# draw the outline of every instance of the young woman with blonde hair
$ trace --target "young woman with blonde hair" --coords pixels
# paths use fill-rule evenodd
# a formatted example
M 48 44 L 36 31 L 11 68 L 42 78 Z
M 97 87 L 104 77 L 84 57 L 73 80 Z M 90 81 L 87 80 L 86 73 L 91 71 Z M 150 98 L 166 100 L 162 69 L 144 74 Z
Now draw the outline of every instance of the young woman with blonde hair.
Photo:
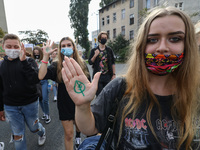
M 75 107 L 74 103 L 71 99 L 66 90 L 66 88 L 63 82 L 62 77 L 61 70 L 63 66 L 62 63 L 64 59 L 64 56 L 67 56 L 73 58 L 81 67 L 85 75 L 90 79 L 90 77 L 88 69 L 82 58 L 79 56 L 78 51 L 72 39 L 68 37 L 65 37 L 60 40 L 58 50 L 56 49 L 52 49 L 53 44 L 50 45 L 51 41 L 47 41 L 47 43 L 43 45 L 43 58 L 41 66 L 39 70 L 39 74 L 38 76 L 40 80 L 46 79 L 50 79 L 57 82 L 58 84 L 58 88 L 57 103 L 59 114 L 59 118 L 61 121 L 64 129 L 65 141 L 65 146 L 66 150 L 72 150 L 73 148 L 73 137 L 74 129 L 73 127 L 74 123 Z M 58 58 L 58 60 L 57 61 L 53 61 L 51 65 L 47 67 L 47 65 L 49 58 L 50 54 L 57 50 Z
M 200 140 L 199 131 L 200 124 L 197 112 L 199 105 L 199 93 L 198 89 L 199 85 L 199 57 L 197 44 L 195 38 L 195 34 L 194 27 L 189 17 L 183 12 L 173 7 L 168 7 L 164 8 L 155 8 L 147 17 L 141 26 L 135 39 L 128 63 L 129 65 L 128 70 L 124 77 L 126 82 L 126 91 L 119 105 L 115 124 L 113 140 L 111 147 L 114 149 L 118 149 L 122 150 L 127 149 L 149 149 L 154 150 L 197 149 Z M 121 78 L 117 78 L 107 85 L 99 96 L 95 99 L 95 103 L 90 107 L 90 103 L 95 94 L 100 73 L 97 73 L 92 83 L 86 80 L 80 68 L 73 59 L 65 58 L 64 67 L 62 71 L 63 77 L 67 90 L 76 106 L 76 110 L 75 119 L 80 130 L 87 135 L 92 135 L 99 132 L 103 132 L 107 119 L 118 93 L 120 93 L 120 85 L 125 81 Z M 76 92 L 76 81 L 82 82 L 86 87 L 82 94 Z

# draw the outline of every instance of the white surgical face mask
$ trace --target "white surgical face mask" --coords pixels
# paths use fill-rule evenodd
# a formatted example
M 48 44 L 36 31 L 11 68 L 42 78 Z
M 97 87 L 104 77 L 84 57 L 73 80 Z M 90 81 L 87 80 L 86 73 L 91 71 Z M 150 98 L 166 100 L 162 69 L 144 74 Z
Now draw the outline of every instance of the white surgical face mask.
M 5 52 L 8 57 L 12 59 L 15 59 L 19 57 L 20 53 L 20 49 L 5 49 Z

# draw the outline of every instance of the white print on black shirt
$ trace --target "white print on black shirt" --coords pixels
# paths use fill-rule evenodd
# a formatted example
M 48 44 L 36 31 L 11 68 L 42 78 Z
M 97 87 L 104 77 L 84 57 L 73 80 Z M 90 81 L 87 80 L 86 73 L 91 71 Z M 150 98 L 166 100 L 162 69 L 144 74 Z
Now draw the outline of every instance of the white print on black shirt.
M 175 150 L 176 140 L 178 138 L 177 135 L 177 124 L 174 120 L 170 120 L 162 119 L 164 120 L 157 119 L 156 122 L 156 129 L 159 131 L 156 131 L 156 133 L 161 144 L 163 148 L 163 150 Z
M 146 124 L 145 126 L 146 120 L 142 119 L 143 120 L 136 119 L 126 118 L 125 121 L 125 134 L 124 138 L 130 145 L 136 149 L 140 149 L 147 148 L 147 147 L 149 144 L 147 140 L 147 134 L 148 136 L 147 128 Z

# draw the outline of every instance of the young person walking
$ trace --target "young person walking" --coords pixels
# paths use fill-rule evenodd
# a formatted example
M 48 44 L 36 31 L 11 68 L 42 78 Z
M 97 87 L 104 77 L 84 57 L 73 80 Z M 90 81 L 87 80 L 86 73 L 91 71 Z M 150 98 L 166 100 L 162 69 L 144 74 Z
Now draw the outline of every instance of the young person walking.
M 9 123 L 12 131 L 11 137 L 11 141 L 14 142 L 16 150 L 27 150 L 25 134 L 25 124 L 29 128 L 31 132 L 39 134 L 38 140 L 38 144 L 42 146 L 45 142 L 46 138 L 45 129 L 39 121 L 38 116 L 38 97 L 39 95 L 37 89 L 37 83 L 39 83 L 38 74 L 38 68 L 36 63 L 34 59 L 26 57 L 26 51 L 24 46 L 21 42 L 18 36 L 13 34 L 6 34 L 3 39 L 3 43 L 2 47 L 5 51 L 6 55 L 2 61 L 0 61 L 0 120 L 5 121 L 6 119 Z

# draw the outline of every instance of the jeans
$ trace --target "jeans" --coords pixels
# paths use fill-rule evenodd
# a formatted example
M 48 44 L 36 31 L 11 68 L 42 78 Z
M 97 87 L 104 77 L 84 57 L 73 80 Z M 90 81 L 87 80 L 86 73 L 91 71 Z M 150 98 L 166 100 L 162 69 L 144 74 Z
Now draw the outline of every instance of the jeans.
M 99 135 L 95 136 L 92 136 L 85 139 L 78 148 L 78 150 L 95 150 L 96 147 L 101 136 Z M 104 150 L 106 145 L 106 143 L 104 140 L 100 148 L 100 150 Z
M 6 121 L 7 119 L 9 123 L 12 131 L 11 142 L 14 142 L 16 150 L 27 150 L 26 144 L 25 133 L 25 122 L 31 132 L 36 133 L 40 136 L 44 135 L 45 129 L 39 121 L 38 117 L 39 105 L 38 101 L 37 101 L 30 104 L 22 106 L 12 106 L 4 105 L 4 109 L 6 117 Z M 18 136 L 22 136 L 23 137 L 17 140 L 14 140 L 14 135 Z
M 54 80 L 52 84 L 53 86 L 53 90 L 54 96 L 57 96 L 57 84 Z
M 40 100 L 40 105 L 44 114 L 49 115 L 49 97 L 48 84 L 48 80 L 42 80 L 40 81 L 42 88 L 42 96 L 43 98 L 41 102 Z

